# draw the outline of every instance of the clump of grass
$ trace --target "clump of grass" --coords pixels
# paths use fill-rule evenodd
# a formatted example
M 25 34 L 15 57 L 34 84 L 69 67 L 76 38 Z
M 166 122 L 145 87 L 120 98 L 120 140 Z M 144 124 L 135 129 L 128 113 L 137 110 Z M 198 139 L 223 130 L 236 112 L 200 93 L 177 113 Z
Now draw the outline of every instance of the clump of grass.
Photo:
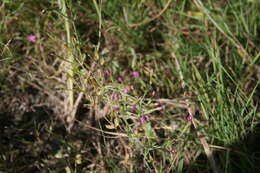
M 1 117 L 10 121 L 3 122 L 0 145 L 5 148 L 0 154 L 0 170 L 55 172 L 182 172 L 235 172 L 239 170 L 246 172 L 255 172 L 257 159 L 252 157 L 258 151 L 252 150 L 247 146 L 255 146 L 257 137 L 254 132 L 259 124 L 258 98 L 259 94 L 259 78 L 258 17 L 258 3 L 254 1 L 215 2 L 162 0 L 158 1 L 90 1 L 60 1 L 44 2 L 38 1 L 25 3 L 4 1 L 0 6 L 1 37 L 0 41 L 1 49 L 0 92 L 4 99 L 0 106 Z M 8 138 L 11 133 L 15 139 Z

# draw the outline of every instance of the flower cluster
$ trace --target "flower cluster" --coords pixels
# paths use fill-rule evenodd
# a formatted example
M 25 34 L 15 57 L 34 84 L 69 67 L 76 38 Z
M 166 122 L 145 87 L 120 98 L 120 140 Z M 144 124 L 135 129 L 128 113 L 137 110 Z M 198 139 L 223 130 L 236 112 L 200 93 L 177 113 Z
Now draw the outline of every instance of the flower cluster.
M 122 95 L 119 93 L 113 93 L 111 97 L 113 100 L 117 100 L 122 98 Z

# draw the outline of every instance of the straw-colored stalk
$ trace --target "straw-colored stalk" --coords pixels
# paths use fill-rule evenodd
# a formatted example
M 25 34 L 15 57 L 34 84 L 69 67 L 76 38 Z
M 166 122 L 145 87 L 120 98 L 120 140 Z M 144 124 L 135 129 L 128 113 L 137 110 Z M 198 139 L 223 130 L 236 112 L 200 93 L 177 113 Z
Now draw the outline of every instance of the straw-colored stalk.
M 65 32 L 66 30 L 66 45 L 64 46 L 64 50 L 66 57 L 66 69 L 67 75 L 66 73 L 67 87 L 67 95 L 68 97 L 66 101 L 65 99 L 65 110 L 66 120 L 69 125 L 69 127 L 71 127 L 74 121 L 74 117 L 70 115 L 72 114 L 74 102 L 73 79 L 73 75 L 74 77 L 73 70 L 73 64 L 74 60 L 72 50 L 73 46 L 72 42 L 70 26 L 69 19 L 68 17 L 66 4 L 65 0 L 58 0 L 59 7 L 61 11 L 62 18 L 64 22 Z

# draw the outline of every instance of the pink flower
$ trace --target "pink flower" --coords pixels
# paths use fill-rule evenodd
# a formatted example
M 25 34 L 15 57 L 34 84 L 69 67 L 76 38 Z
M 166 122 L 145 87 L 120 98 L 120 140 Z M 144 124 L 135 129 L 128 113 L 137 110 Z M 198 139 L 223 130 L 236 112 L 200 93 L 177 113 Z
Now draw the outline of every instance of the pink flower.
M 113 93 L 111 96 L 111 97 L 113 100 L 120 99 L 121 98 L 121 94 L 119 93 Z
M 138 110 L 138 106 L 137 105 L 133 105 L 132 108 L 133 112 L 134 111 Z
M 139 120 L 140 124 L 144 124 L 148 119 L 148 117 L 146 116 L 142 116 L 142 118 L 141 116 Z
M 132 86 L 129 86 L 123 89 L 124 94 L 125 93 L 128 93 L 129 91 L 134 89 L 135 88 L 131 85 Z
M 36 35 L 34 34 L 29 34 L 27 37 L 28 41 L 31 43 L 35 43 L 36 41 Z
M 124 93 L 128 93 L 130 90 L 130 88 L 128 87 L 124 88 L 123 91 Z
M 120 76 L 116 79 L 120 82 L 123 82 L 124 78 L 123 80 L 123 77 Z
M 112 73 L 112 70 L 108 69 L 103 72 L 107 75 L 108 75 Z
M 151 93 L 152 96 L 155 96 L 156 92 L 154 89 Z
M 134 71 L 133 73 L 132 71 L 132 75 L 134 78 L 138 78 L 140 75 L 140 73 L 136 71 Z
M 172 139 L 172 143 L 174 143 L 178 141 L 176 139 Z
M 121 109 L 118 107 L 113 107 L 114 112 L 115 111 L 119 111 Z
M 189 121 L 191 121 L 193 118 L 193 116 L 191 115 L 189 115 L 185 118 Z

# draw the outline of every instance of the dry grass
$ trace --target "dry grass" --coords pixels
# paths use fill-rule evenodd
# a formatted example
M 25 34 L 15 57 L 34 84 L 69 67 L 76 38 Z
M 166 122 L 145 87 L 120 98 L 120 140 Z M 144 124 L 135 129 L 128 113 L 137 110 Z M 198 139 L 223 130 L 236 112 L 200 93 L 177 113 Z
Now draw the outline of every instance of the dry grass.
M 257 147 L 259 119 L 259 32 L 259 4 L 255 2 L 232 1 L 206 2 L 196 0 L 192 2 L 175 0 L 145 1 L 119 1 L 115 0 L 105 1 L 65 1 L 59 1 L 33 1 L 19 2 L 3 1 L 0 5 L 0 93 L 1 97 L 0 110 L 1 133 L 0 172 L 148 172 L 238 172 L 256 172 L 258 160 Z M 28 40 L 29 33 L 37 36 L 35 41 Z

